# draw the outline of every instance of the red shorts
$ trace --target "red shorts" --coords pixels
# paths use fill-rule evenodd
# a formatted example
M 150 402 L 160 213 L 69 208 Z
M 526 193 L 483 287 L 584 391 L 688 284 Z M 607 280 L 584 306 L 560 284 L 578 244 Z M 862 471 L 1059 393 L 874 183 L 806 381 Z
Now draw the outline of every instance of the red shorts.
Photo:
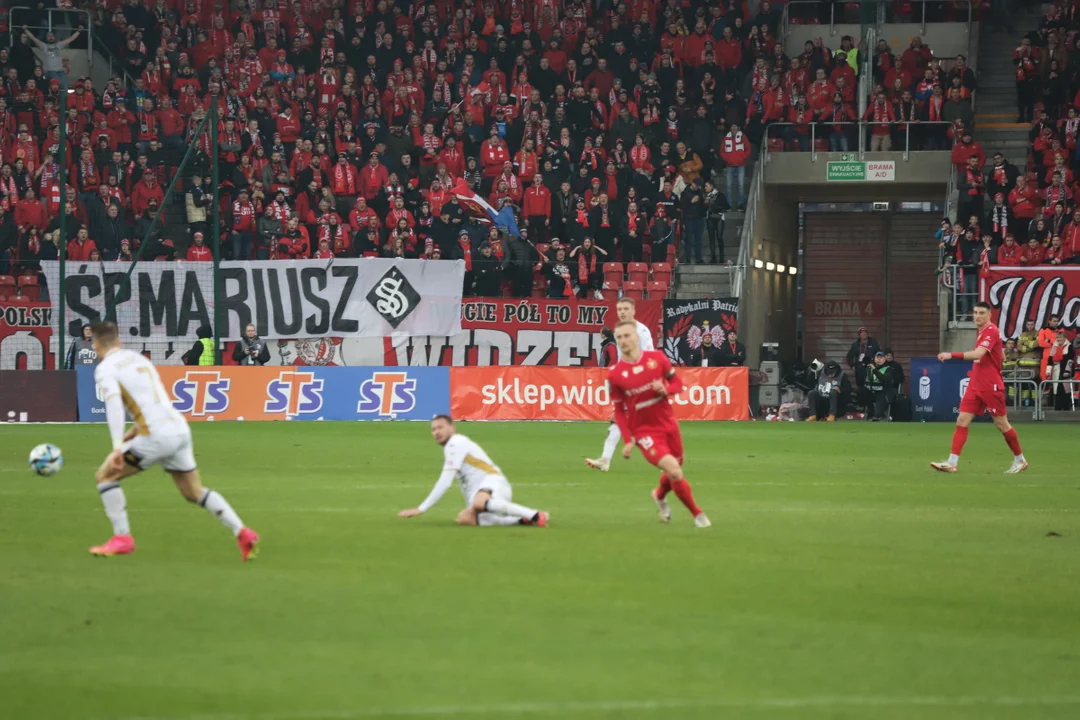
M 644 428 L 635 431 L 635 441 L 647 461 L 654 465 L 666 455 L 672 455 L 681 465 L 683 461 L 683 446 L 680 432 L 677 426 L 673 428 Z
M 994 417 L 1007 417 L 1005 391 L 981 390 L 969 387 L 959 405 L 959 412 L 972 414 L 980 418 L 985 412 Z

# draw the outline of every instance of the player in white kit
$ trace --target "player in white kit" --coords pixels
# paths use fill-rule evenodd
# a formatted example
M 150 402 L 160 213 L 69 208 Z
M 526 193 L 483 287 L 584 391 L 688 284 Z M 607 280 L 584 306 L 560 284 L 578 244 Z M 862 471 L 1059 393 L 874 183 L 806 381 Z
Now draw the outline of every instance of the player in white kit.
M 549 513 L 513 503 L 511 486 L 500 469 L 479 445 L 467 437 L 457 433 L 454 421 L 448 415 L 437 415 L 431 422 L 432 437 L 444 448 L 444 465 L 442 473 L 429 495 L 418 507 L 399 511 L 399 517 L 410 518 L 424 513 L 438 502 L 457 478 L 460 482 L 460 487 L 467 506 L 457 516 L 457 524 L 487 526 L 532 525 L 546 527 L 549 522 Z
M 95 480 L 106 514 L 113 526 L 113 536 L 104 544 L 90 548 L 91 553 L 98 556 L 126 555 L 136 551 L 126 511 L 126 501 L 120 481 L 158 463 L 170 474 L 181 493 L 186 499 L 206 509 L 235 535 L 244 561 L 254 557 L 259 537 L 254 531 L 245 527 L 229 503 L 217 492 L 203 488 L 194 457 L 191 433 L 187 421 L 172 405 L 154 365 L 143 355 L 121 346 L 116 324 L 109 322 L 100 322 L 92 326 L 94 349 L 101 360 L 95 369 L 95 380 L 104 402 L 113 449 L 96 473 Z M 133 425 L 125 432 L 125 411 Z
M 635 303 L 633 299 L 624 297 L 619 300 L 616 307 L 619 322 L 630 320 L 636 322 L 640 351 L 650 351 L 655 349 L 651 330 L 644 324 L 635 320 Z M 585 459 L 586 466 L 605 472 L 609 470 L 611 461 L 615 452 L 622 444 L 621 433 L 617 424 L 613 421 L 610 425 L 604 444 L 601 457 L 597 459 Z

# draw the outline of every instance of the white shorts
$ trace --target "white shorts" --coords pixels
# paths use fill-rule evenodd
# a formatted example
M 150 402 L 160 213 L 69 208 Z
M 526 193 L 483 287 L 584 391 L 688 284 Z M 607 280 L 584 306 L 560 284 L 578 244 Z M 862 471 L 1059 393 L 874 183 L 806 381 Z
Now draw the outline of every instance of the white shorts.
M 467 507 L 471 507 L 476 494 L 482 491 L 489 491 L 493 497 L 509 502 L 512 502 L 512 489 L 507 479 L 500 475 L 487 475 L 482 482 L 476 483 L 466 489 L 466 503 Z
M 183 431 L 164 435 L 140 435 L 122 445 L 121 450 L 125 460 L 128 464 L 145 470 L 156 464 L 160 464 L 166 471 L 189 472 L 197 468 L 193 452 L 192 438 L 189 430 L 185 427 Z

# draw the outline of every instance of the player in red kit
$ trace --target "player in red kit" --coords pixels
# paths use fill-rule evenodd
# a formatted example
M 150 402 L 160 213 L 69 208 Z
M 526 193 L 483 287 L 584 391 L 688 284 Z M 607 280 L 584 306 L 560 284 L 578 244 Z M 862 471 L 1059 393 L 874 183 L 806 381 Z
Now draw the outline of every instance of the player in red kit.
M 615 327 L 615 339 L 621 358 L 608 372 L 608 383 L 616 421 L 624 443 L 623 456 L 628 459 L 635 443 L 649 462 L 662 470 L 659 486 L 652 493 L 661 521 L 670 522 L 671 511 L 665 497 L 672 491 L 690 511 L 698 528 L 707 528 L 712 524 L 695 502 L 691 488 L 683 473 L 683 448 L 680 430 L 668 398 L 683 390 L 683 384 L 663 352 L 640 349 L 637 326 L 634 320 L 623 320 Z
M 1000 430 L 1014 455 L 1013 463 L 1005 473 L 1014 474 L 1027 470 L 1028 464 L 1022 452 L 1016 431 L 1009 422 L 1006 411 L 1005 386 L 1002 376 L 1003 346 L 999 330 L 991 321 L 991 305 L 980 301 L 974 307 L 974 321 L 978 331 L 978 335 L 975 349 L 967 352 L 940 353 L 937 358 L 943 362 L 951 359 L 974 361 L 969 383 L 959 407 L 959 412 L 952 442 L 952 451 L 947 461 L 931 463 L 931 467 L 941 472 L 956 472 L 960 455 L 967 438 L 970 424 L 975 417 L 988 413 L 992 416 L 995 426 Z

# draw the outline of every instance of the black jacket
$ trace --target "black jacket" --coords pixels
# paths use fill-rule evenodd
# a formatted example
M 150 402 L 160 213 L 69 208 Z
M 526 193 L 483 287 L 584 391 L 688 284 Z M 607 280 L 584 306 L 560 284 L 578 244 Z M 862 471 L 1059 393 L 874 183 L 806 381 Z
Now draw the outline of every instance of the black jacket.
M 687 357 L 686 364 L 687 367 L 700 367 L 702 366 L 715 367 L 724 365 L 719 348 L 711 345 L 702 345 L 698 348 L 690 351 Z
M 729 342 L 725 341 L 719 348 L 720 360 L 719 365 L 727 367 L 740 367 L 746 365 L 746 349 L 743 343 L 736 341 L 734 350 Z
M 866 365 L 872 363 L 874 358 L 880 347 L 876 340 L 868 336 L 866 347 L 862 359 L 859 358 L 860 352 L 860 343 L 858 339 L 852 344 L 846 356 L 846 361 L 849 367 L 855 368 L 857 364 Z

